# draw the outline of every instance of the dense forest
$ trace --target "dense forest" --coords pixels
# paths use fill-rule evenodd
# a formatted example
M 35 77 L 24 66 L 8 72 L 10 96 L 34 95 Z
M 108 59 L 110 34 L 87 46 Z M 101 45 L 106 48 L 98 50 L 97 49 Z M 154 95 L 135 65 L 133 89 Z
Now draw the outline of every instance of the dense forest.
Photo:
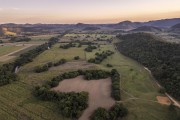
M 168 93 L 178 100 L 180 100 L 180 50 L 180 44 L 170 43 L 162 41 L 161 40 L 161 39 L 151 34 L 145 33 L 133 33 L 135 34 L 120 35 L 116 36 L 122 41 L 116 44 L 118 50 L 123 54 L 132 58 L 136 60 L 142 64 L 149 69 L 150 69 L 153 75 L 158 81 L 165 89 Z

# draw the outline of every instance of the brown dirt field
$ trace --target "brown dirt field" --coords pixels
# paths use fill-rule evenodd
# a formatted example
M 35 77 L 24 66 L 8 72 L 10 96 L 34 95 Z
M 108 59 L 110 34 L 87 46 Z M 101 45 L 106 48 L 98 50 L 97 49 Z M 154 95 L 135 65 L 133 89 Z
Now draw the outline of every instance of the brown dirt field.
M 114 105 L 115 103 L 115 102 L 111 97 L 111 80 L 110 78 L 97 80 L 89 80 L 91 81 L 84 80 L 83 76 L 79 76 L 77 77 L 72 79 L 68 79 L 61 81 L 57 87 L 53 88 L 53 90 L 63 92 L 73 92 L 71 91 L 78 92 L 85 91 L 89 93 L 88 108 L 84 111 L 82 115 L 79 119 L 80 120 L 89 120 L 89 118 L 93 111 L 99 107 L 102 107 L 107 109 Z
M 168 97 L 158 96 L 156 97 L 159 103 L 162 104 L 166 105 L 170 105 L 171 103 L 170 99 Z
M 92 68 L 96 68 L 97 66 L 95 64 L 89 63 L 85 61 L 71 61 L 73 62 L 68 62 L 62 65 L 58 65 L 60 66 L 50 68 L 50 70 L 60 70 L 63 69 L 61 70 L 67 69 L 65 70 L 70 69 L 72 70 L 73 68 L 73 70 L 80 69 Z

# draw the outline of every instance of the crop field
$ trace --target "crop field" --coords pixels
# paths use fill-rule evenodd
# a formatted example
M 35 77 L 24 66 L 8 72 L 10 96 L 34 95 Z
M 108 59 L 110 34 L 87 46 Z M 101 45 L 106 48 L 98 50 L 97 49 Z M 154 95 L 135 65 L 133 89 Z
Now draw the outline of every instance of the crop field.
M 33 62 L 27 64 L 21 67 L 19 73 L 18 71 L 19 80 L 11 84 L 0 87 L 0 119 L 3 120 L 19 120 L 17 119 L 26 120 L 69 120 L 68 118 L 64 118 L 58 111 L 57 105 L 52 102 L 42 101 L 34 98 L 32 94 L 33 86 L 37 85 L 41 85 L 46 82 L 51 80 L 54 77 L 62 73 L 69 71 L 80 69 L 101 69 L 110 71 L 113 68 L 117 69 L 120 74 L 121 82 L 120 86 L 121 90 L 122 101 L 118 101 L 125 104 L 129 111 L 129 113 L 125 120 L 173 120 L 171 113 L 168 109 L 168 106 L 160 104 L 156 98 L 158 96 L 165 96 L 157 91 L 159 90 L 153 79 L 149 74 L 147 70 L 145 70 L 143 66 L 131 59 L 126 57 L 117 51 L 115 46 L 112 44 L 101 45 L 96 49 L 91 52 L 85 52 L 84 49 L 88 46 L 84 45 L 81 47 L 74 47 L 67 49 L 63 49 L 58 47 L 63 43 L 56 43 L 51 49 L 47 50 L 34 59 Z M 40 73 L 36 73 L 33 71 L 36 66 L 44 64 L 48 62 L 55 62 L 63 58 L 67 59 L 67 63 L 56 67 L 53 67 L 48 71 Z M 116 53 L 108 57 L 101 64 L 97 64 L 89 63 L 85 60 L 95 57 L 95 53 L 104 51 L 105 50 L 110 50 Z M 81 84 L 74 84 L 74 86 L 67 84 L 71 89 L 67 90 L 74 90 Z M 64 38 L 71 36 L 78 36 L 75 34 L 67 34 Z M 74 60 L 74 56 L 79 56 L 81 60 Z M 95 86 L 98 92 L 100 83 Z M 107 64 L 111 64 L 113 67 L 111 68 L 107 67 Z M 63 85 L 60 89 L 65 90 Z M 84 86 L 88 87 L 87 82 Z M 65 82 L 71 82 L 69 81 L 62 81 Z

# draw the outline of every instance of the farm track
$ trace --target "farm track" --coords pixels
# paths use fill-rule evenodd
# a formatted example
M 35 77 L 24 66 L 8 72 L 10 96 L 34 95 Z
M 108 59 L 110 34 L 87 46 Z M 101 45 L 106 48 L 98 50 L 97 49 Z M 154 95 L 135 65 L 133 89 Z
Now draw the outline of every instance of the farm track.
M 27 48 L 26 49 L 34 45 L 37 45 L 37 44 L 26 44 L 25 47 L 21 48 L 22 49 L 17 50 L 2 56 L 0 56 L 0 62 L 4 62 L 4 61 L 10 60 L 10 59 L 14 58 L 15 56 L 12 55 Z M 38 45 L 39 45 L 39 44 Z

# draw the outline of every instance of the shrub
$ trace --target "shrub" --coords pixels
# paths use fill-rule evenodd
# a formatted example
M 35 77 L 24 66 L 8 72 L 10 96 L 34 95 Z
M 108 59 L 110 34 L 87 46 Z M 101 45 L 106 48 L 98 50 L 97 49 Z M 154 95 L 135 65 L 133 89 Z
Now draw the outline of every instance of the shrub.
M 106 109 L 102 108 L 101 107 L 96 109 L 93 113 L 90 118 L 92 120 L 116 120 L 120 118 L 122 118 L 126 116 L 127 116 L 128 112 L 127 108 L 122 105 L 124 104 L 116 103 L 115 105 L 110 108 L 111 109 L 107 111 Z
M 81 58 L 79 56 L 75 56 L 74 59 L 75 60 L 79 60 Z
M 101 52 L 103 53 L 96 53 L 98 52 L 95 53 L 96 57 L 94 58 L 89 59 L 88 62 L 92 63 L 99 64 L 105 59 L 109 56 L 115 53 L 109 50 L 106 51 Z M 110 64 L 109 63 L 109 65 L 110 65 Z
M 110 64 L 105 65 L 108 67 L 114 67 Z

